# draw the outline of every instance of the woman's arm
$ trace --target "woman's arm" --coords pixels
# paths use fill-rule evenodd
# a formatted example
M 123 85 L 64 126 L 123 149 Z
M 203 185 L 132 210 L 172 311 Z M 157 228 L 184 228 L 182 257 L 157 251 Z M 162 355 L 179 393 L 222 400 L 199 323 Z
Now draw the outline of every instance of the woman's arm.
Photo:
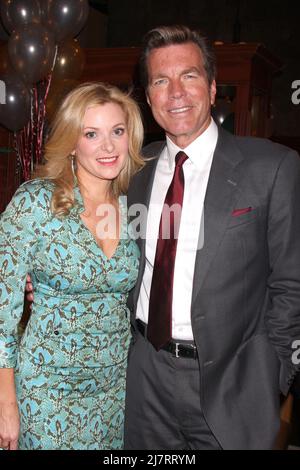
M 32 271 L 32 265 L 39 240 L 41 228 L 48 214 L 48 195 L 41 182 L 27 182 L 19 188 L 9 205 L 0 217 L 0 447 L 16 449 L 20 427 L 19 422 L 18 399 L 14 376 L 14 369 L 17 364 L 18 349 L 20 337 L 19 324 L 23 312 L 24 296 L 24 290 L 27 272 Z
M 19 431 L 20 429 L 19 414 L 16 395 L 14 379 L 14 369 L 10 368 L 5 369 L 0 369 L 0 447 L 6 449 L 13 450 L 17 450 Z

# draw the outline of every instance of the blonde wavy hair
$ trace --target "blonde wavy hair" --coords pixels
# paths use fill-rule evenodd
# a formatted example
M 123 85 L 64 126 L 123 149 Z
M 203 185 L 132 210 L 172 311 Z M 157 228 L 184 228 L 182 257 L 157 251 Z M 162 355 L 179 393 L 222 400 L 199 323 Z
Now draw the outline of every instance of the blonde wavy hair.
M 75 179 L 72 162 L 72 153 L 82 132 L 83 120 L 86 110 L 91 107 L 108 103 L 118 104 L 124 112 L 129 139 L 129 156 L 123 169 L 115 180 L 111 184 L 112 196 L 116 197 L 127 192 L 131 177 L 145 165 L 141 155 L 144 132 L 139 107 L 131 97 L 114 86 L 99 82 L 88 82 L 80 85 L 73 90 L 65 97 L 56 114 L 52 124 L 50 134 L 45 146 L 44 158 L 46 163 L 37 169 L 35 178 L 44 178 L 52 180 L 55 185 L 51 203 L 51 212 L 57 216 L 66 216 L 75 203 L 74 193 Z

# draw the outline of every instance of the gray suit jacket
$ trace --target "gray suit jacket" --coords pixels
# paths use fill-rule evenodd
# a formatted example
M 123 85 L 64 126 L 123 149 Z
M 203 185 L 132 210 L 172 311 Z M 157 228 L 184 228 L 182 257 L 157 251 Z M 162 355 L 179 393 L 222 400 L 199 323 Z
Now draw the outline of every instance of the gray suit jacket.
M 192 329 L 199 354 L 199 363 L 201 378 L 201 401 L 205 417 L 213 433 L 224 449 L 263 449 L 272 448 L 279 426 L 279 393 L 287 394 L 299 366 L 292 361 L 293 342 L 300 339 L 300 160 L 296 152 L 267 140 L 233 136 L 220 128 L 208 184 L 204 207 L 204 247 L 197 252 L 194 275 L 191 314 Z M 145 168 L 133 178 L 128 195 L 128 204 L 143 203 L 148 207 L 157 158 L 148 162 Z M 145 240 L 140 239 L 139 243 L 141 254 L 140 270 L 137 285 L 129 301 L 132 312 L 132 323 L 135 328 L 135 310 L 145 264 Z M 158 156 L 166 143 L 155 143 L 145 148 L 145 156 Z

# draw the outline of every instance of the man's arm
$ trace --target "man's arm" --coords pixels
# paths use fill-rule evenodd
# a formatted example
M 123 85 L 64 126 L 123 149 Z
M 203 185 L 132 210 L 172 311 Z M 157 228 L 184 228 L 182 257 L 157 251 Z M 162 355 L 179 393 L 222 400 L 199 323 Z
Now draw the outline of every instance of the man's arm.
M 270 304 L 266 315 L 266 319 L 270 340 L 275 348 L 281 363 L 280 376 L 280 388 L 283 394 L 287 394 L 290 387 L 300 366 L 293 361 L 293 345 L 300 340 L 300 160 L 298 154 L 288 149 L 279 164 L 273 186 L 270 200 L 268 226 L 268 238 L 269 256 L 271 271 L 268 282 Z

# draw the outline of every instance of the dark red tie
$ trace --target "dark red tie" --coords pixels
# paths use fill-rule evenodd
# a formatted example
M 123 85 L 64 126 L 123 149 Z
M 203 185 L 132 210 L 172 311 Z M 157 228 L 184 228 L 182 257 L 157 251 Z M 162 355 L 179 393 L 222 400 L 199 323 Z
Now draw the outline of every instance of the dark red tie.
M 184 175 L 182 166 L 188 157 L 185 153 L 181 151 L 176 156 L 175 161 L 176 165 L 172 181 L 168 189 L 165 200 L 160 221 L 159 231 L 154 264 L 149 304 L 149 315 L 147 333 L 148 340 L 152 343 L 156 350 L 161 349 L 171 338 L 172 334 L 171 330 L 172 312 L 173 286 L 174 272 L 177 242 L 184 191 Z M 172 210 L 173 205 L 174 211 Z

